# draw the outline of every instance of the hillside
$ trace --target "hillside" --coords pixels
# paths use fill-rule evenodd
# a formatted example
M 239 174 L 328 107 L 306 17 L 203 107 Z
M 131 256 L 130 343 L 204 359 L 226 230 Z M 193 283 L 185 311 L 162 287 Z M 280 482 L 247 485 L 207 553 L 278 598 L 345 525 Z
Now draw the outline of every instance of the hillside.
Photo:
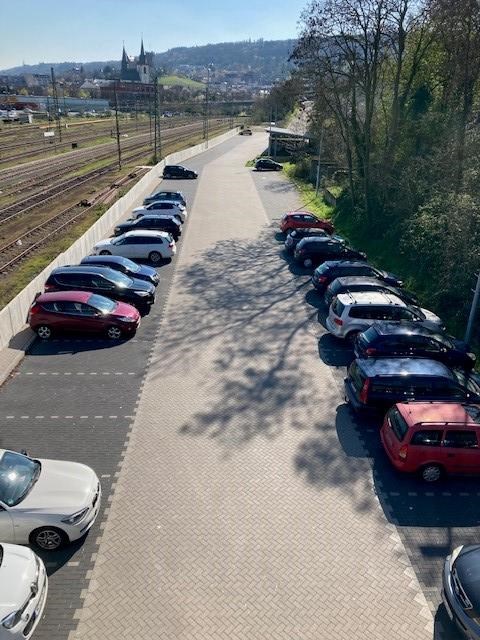
M 178 72 L 185 75 L 195 74 L 196 70 L 201 73 L 209 63 L 218 69 L 232 73 L 251 71 L 257 79 L 272 81 L 277 78 L 286 76 L 291 66 L 288 61 L 288 57 L 295 43 L 293 39 L 285 40 L 267 41 L 261 40 L 211 44 L 192 47 L 177 47 L 161 53 L 155 53 L 155 65 L 165 70 L 168 75 Z M 0 71 L 4 75 L 37 74 L 49 74 L 52 66 L 57 74 L 61 75 L 75 67 L 83 66 L 84 72 L 88 76 L 101 71 L 106 65 L 118 69 L 120 65 L 120 60 L 90 62 L 72 61 L 57 63 L 41 63 L 14 67 Z

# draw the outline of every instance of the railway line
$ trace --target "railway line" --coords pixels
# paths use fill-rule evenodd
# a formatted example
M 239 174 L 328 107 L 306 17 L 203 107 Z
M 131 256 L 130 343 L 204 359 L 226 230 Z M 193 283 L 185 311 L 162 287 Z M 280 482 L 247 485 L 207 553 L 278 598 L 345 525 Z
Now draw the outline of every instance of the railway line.
M 8 240 L 0 249 L 0 274 L 6 274 L 12 272 L 16 266 L 33 253 L 41 248 L 53 235 L 57 235 L 86 215 L 89 207 L 80 207 L 81 202 L 77 202 L 50 216 L 38 224 Z M 0 212 L 0 225 L 4 225 L 8 221 L 48 202 L 69 191 L 74 191 L 94 179 L 115 171 L 117 167 L 116 156 L 109 165 L 89 172 L 80 178 L 61 181 L 51 186 L 50 190 L 46 189 L 35 197 L 31 196 L 29 204 L 17 210 L 5 208 Z M 192 131 L 192 125 L 177 127 L 164 136 L 163 143 L 166 153 L 170 147 L 191 138 L 192 134 L 199 133 L 202 129 L 202 123 L 197 123 Z M 131 163 L 143 158 L 151 152 L 150 144 L 135 147 L 124 155 L 124 163 Z M 125 185 L 135 178 L 131 174 L 87 204 L 92 205 L 99 203 L 102 199 L 121 185 Z M 211 130 L 212 135 L 224 130 L 224 121 L 220 119 L 211 125 Z M 180 135 L 177 129 L 183 129 Z

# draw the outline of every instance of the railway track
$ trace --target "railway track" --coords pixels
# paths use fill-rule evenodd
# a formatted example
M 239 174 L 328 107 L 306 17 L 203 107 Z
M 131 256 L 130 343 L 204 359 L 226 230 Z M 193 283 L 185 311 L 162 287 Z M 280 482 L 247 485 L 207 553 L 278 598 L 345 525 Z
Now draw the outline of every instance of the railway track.
M 0 273 L 4 275 L 13 271 L 17 265 L 37 250 L 55 235 L 59 234 L 86 214 L 88 208 L 82 207 L 80 201 L 51 216 L 39 224 L 16 237 L 0 247 Z M 90 206 L 96 204 L 113 192 L 119 187 L 129 183 L 137 177 L 130 173 L 127 177 L 123 178 L 91 202 Z M 125 161 L 133 161 L 139 158 L 143 158 L 151 151 L 149 147 L 140 150 L 136 149 L 133 154 L 125 156 Z M 192 138 L 192 132 L 188 131 L 181 136 L 168 136 L 173 144 Z M 102 175 L 110 172 L 116 169 L 116 160 L 110 166 L 102 169 Z M 211 128 L 212 135 L 225 128 L 220 124 Z M 96 176 L 84 176 L 88 181 L 98 176 L 99 169 Z M 163 139 L 168 154 L 167 139 Z M 49 199 L 53 198 L 59 193 L 50 195 Z M 71 190 L 80 185 L 72 185 Z M 200 125 L 197 132 L 201 131 Z

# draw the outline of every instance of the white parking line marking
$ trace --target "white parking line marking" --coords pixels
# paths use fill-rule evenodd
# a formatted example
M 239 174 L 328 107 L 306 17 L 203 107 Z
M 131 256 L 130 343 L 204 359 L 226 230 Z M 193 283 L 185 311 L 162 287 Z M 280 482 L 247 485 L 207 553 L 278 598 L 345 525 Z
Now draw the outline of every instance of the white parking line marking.
M 69 561 L 67 564 L 67 566 L 79 566 L 79 561 Z
M 22 419 L 27 419 L 30 417 L 27 415 L 23 415 L 19 417 Z
M 119 416 L 115 415 L 110 415 L 109 418 L 111 419 L 115 419 Z
M 98 415 L 94 416 L 94 419 L 101 419 L 104 417 L 100 415 L 96 416 Z
M 81 418 L 79 419 L 87 419 L 88 417 L 89 416 L 83 415 L 79 417 Z
M 102 473 L 101 478 L 109 478 L 112 476 L 109 474 L 103 474 Z
M 463 496 L 468 496 L 471 494 L 468 492 L 460 492 L 460 494 L 458 495 Z
M 60 417 L 57 415 L 53 415 L 49 417 L 52 419 L 57 419 Z
M 14 419 L 15 416 L 11 415 L 9 415 L 5 417 L 7 418 L 5 419 Z
M 39 416 L 35 416 L 35 419 L 42 419 L 45 417 L 42 415 L 37 415 Z

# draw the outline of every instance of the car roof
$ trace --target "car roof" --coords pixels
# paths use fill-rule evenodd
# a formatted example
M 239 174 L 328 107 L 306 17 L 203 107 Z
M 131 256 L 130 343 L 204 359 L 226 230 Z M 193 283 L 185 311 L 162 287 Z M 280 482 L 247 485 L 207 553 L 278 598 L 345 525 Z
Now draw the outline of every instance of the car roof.
M 178 191 L 164 190 L 160 190 L 158 191 L 153 193 L 146 197 L 152 197 L 157 196 L 161 194 L 176 195 L 180 196 L 183 198 L 184 197 L 182 193 L 183 192 Z
M 154 238 L 158 238 L 159 236 L 163 238 L 169 236 L 168 232 L 151 230 L 145 230 L 135 230 L 127 231 L 124 235 L 128 237 L 134 236 L 135 237 L 142 237 L 146 236 Z
M 356 359 L 358 365 L 365 373 L 368 377 L 383 376 L 381 375 L 390 376 L 394 375 L 399 376 L 415 375 L 424 376 L 435 376 L 455 380 L 454 375 L 446 366 L 437 361 L 421 358 L 371 358 L 367 359 Z
M 106 263 L 110 263 L 123 264 L 131 262 L 131 260 L 122 256 L 106 255 L 90 255 L 85 257 L 81 260 L 80 264 L 86 264 L 93 263 L 91 264 L 100 263 L 98 264 Z
M 68 301 L 81 302 L 86 303 L 93 293 L 85 291 L 61 291 L 59 292 L 50 292 L 44 293 L 40 295 L 36 298 L 36 302 L 47 302 L 64 301 Z
M 324 244 L 329 242 L 333 244 L 338 245 L 337 244 L 343 247 L 344 245 L 337 240 L 328 235 L 324 236 L 320 235 L 319 236 L 307 237 L 303 238 L 298 244 L 302 243 L 304 246 L 310 243 L 317 244 Z
M 440 330 L 436 331 L 428 328 L 417 322 L 404 321 L 398 322 L 379 321 L 373 325 L 379 335 L 418 335 L 432 337 L 443 334 Z
M 166 215 L 151 214 L 147 214 L 131 220 L 125 221 L 125 223 L 129 223 L 138 224 L 140 220 L 150 219 L 155 220 L 162 220 L 180 226 L 181 224 L 176 217 L 170 214 Z
M 477 422 L 466 409 L 465 405 L 460 403 L 432 402 L 414 402 L 412 403 L 398 403 L 396 407 L 407 422 L 411 424 L 422 423 L 457 423 L 463 426 L 480 426 L 480 414 Z M 472 409 L 480 410 L 480 405 L 472 405 Z
M 341 293 L 336 297 L 340 302 L 346 306 L 357 304 L 388 304 L 394 306 L 400 306 L 404 307 L 408 305 L 396 295 L 379 291 L 362 291 L 358 292 L 349 292 Z
M 59 273 L 85 273 L 97 275 L 102 275 L 107 276 L 112 273 L 116 278 L 120 277 L 119 272 L 104 266 L 86 265 L 65 265 L 60 267 L 53 269 L 50 275 L 53 275 Z
M 373 269 L 376 269 L 366 261 L 356 260 L 335 260 L 333 261 L 326 261 L 325 263 L 329 268 L 344 267 L 350 267 L 363 266 L 361 267 L 367 266 Z
M 298 214 L 303 215 L 307 214 L 312 216 L 316 218 L 315 214 L 309 211 L 305 210 L 298 211 L 294 210 L 296 211 L 289 211 L 284 214 L 289 216 L 293 215 L 297 215 Z

